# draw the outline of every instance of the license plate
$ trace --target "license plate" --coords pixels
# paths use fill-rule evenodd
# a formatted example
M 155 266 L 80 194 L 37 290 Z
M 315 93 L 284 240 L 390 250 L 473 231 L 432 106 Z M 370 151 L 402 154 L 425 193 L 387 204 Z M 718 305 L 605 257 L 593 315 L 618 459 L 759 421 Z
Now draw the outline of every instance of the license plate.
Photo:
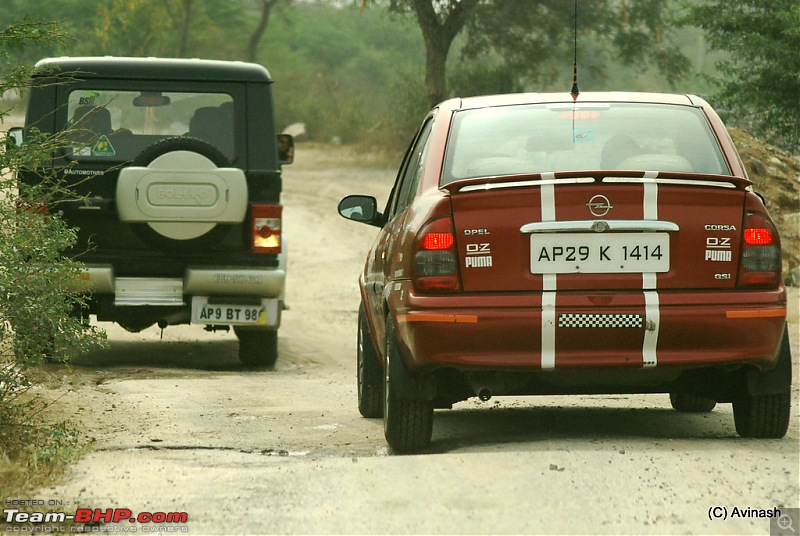
M 670 267 L 669 246 L 669 235 L 665 233 L 583 233 L 569 234 L 556 233 L 552 234 L 531 234 L 531 273 L 537 274 L 582 273 L 659 273 L 668 272 Z
M 260 305 L 210 304 L 205 300 L 193 300 L 192 307 L 192 318 L 191 322 L 194 324 L 245 325 L 266 325 L 268 320 L 266 308 Z

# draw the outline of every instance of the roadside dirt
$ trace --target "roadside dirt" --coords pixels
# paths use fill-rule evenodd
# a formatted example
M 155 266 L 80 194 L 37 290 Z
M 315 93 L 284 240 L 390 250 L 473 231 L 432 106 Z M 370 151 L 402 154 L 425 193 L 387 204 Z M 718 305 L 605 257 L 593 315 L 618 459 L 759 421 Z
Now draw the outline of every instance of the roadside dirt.
M 385 447 L 381 420 L 361 419 L 355 407 L 355 330 L 358 304 L 357 277 L 377 229 L 345 221 L 336 214 L 336 202 L 348 193 L 365 193 L 385 201 L 394 179 L 394 166 L 344 149 L 299 145 L 296 163 L 286 169 L 284 186 L 285 226 L 290 252 L 288 298 L 279 340 L 280 357 L 274 370 L 246 370 L 237 363 L 237 343 L 232 333 L 206 333 L 200 327 L 184 326 L 131 334 L 106 323 L 112 348 L 76 360 L 69 372 L 53 365 L 42 368 L 48 379 L 39 391 L 51 398 L 93 438 L 93 450 L 62 479 L 26 498 L 59 501 L 63 508 L 127 508 L 135 512 L 188 512 L 191 534 L 576 533 L 637 534 L 768 534 L 768 519 L 714 520 L 708 515 L 711 507 L 800 507 L 800 431 L 795 417 L 786 438 L 779 441 L 742 440 L 735 435 L 730 405 L 721 405 L 709 414 L 685 415 L 672 411 L 664 394 L 579 397 L 496 398 L 486 403 L 469 401 L 435 415 L 433 449 L 418 456 L 392 456 Z M 790 294 L 791 332 L 795 371 L 799 370 L 798 291 L 793 288 Z M 799 381 L 794 380 L 793 403 L 798 408 Z

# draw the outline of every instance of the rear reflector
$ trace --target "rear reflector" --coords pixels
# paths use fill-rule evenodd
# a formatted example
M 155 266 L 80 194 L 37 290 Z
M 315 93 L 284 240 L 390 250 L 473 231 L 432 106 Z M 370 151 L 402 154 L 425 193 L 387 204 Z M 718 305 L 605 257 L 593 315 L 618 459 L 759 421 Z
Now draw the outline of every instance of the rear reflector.
M 281 230 L 282 214 L 282 205 L 253 205 L 251 209 L 251 249 L 254 253 L 265 254 L 277 254 L 281 252 L 282 238 Z

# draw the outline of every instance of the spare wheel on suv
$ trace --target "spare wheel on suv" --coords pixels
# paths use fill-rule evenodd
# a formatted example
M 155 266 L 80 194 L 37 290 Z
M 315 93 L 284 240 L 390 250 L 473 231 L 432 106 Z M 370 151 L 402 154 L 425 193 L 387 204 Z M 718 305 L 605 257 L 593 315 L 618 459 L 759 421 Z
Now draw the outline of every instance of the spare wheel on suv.
M 120 171 L 116 192 L 116 201 L 120 221 L 132 224 L 138 235 L 151 246 L 166 250 L 192 250 L 212 246 L 221 240 L 227 232 L 226 224 L 241 223 L 245 217 L 248 195 L 245 174 L 241 169 L 230 167 L 230 162 L 217 148 L 199 139 L 186 137 L 172 137 L 155 143 L 144 150 L 126 167 Z

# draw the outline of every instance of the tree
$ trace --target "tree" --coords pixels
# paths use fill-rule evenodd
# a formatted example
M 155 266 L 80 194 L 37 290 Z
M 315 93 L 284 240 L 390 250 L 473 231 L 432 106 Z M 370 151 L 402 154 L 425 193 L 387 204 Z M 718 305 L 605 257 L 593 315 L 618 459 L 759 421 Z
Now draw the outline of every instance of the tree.
M 245 55 L 246 61 L 252 62 L 256 61 L 258 45 L 266 31 L 270 18 L 272 12 L 275 7 L 281 4 L 288 4 L 289 0 L 257 0 L 260 8 L 260 14 L 258 22 L 249 39 Z
M 444 3 L 433 0 L 391 0 L 391 9 L 401 12 L 410 11 L 415 15 L 424 39 L 426 55 L 425 83 L 431 107 L 447 97 L 446 70 L 446 64 L 450 49 L 455 38 L 462 32 L 470 17 L 474 16 L 480 0 L 450 0 Z
M 800 99 L 800 3 L 796 0 L 740 0 L 736 2 L 715 0 L 689 5 L 684 22 L 701 27 L 707 32 L 707 39 L 712 48 L 730 53 L 730 58 L 717 63 L 721 76 L 716 81 L 720 89 L 714 97 L 724 108 L 728 108 L 726 121 L 750 129 L 774 143 L 796 153 L 800 148 L 800 108 L 796 105 Z
M 192 21 L 193 9 L 193 0 L 180 0 L 178 4 L 165 2 L 164 5 L 173 23 L 173 27 L 180 28 L 180 37 L 177 52 L 177 57 L 186 57 L 189 51 L 189 40 Z
M 390 10 L 416 16 L 426 44 L 426 85 L 431 106 L 448 97 L 446 67 L 448 55 L 456 37 L 466 33 L 463 58 L 478 65 L 481 59 L 492 57 L 496 69 L 498 61 L 516 74 L 518 84 L 547 82 L 562 73 L 571 73 L 573 36 L 575 24 L 573 3 L 560 0 L 390 0 Z M 595 61 L 587 63 L 589 69 L 602 69 L 603 54 L 614 53 L 624 64 L 642 67 L 651 62 L 674 79 L 688 72 L 688 61 L 675 46 L 665 39 L 669 2 L 665 0 L 579 0 L 577 25 L 580 41 L 591 39 L 585 50 L 593 50 Z M 569 89 L 570 76 L 564 86 Z
M 242 26 L 242 0 L 231 2 L 218 2 L 211 0 L 109 0 L 92 5 L 91 13 L 95 21 L 94 39 L 78 46 L 77 50 L 90 55 L 103 54 L 126 56 L 205 57 L 220 59 L 240 58 L 242 53 L 239 41 L 227 37 L 236 34 L 236 29 Z

